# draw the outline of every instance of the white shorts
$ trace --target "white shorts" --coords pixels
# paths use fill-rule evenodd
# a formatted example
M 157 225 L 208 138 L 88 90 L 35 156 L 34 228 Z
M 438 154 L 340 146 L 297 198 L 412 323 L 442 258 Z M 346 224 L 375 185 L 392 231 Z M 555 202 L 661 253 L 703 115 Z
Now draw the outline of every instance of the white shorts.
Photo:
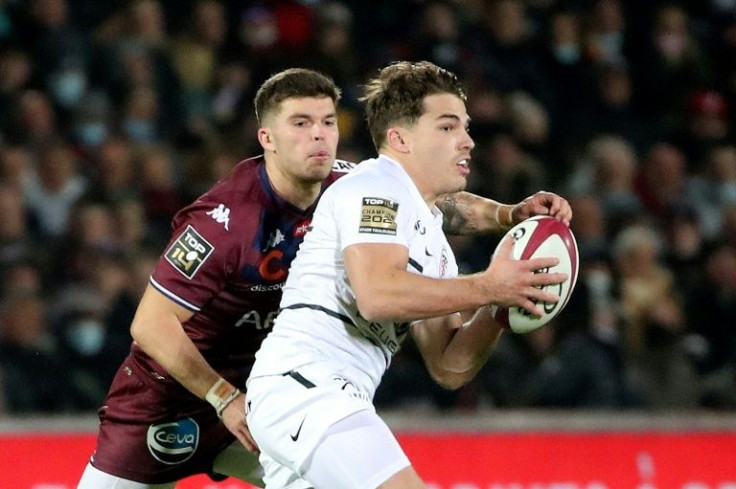
M 381 479 L 373 488 L 410 463 L 390 431 L 377 415 L 368 395 L 362 392 L 348 379 L 323 364 L 311 364 L 286 374 L 260 377 L 249 379 L 247 390 L 247 419 L 250 430 L 261 450 L 260 462 L 264 469 L 266 487 L 296 488 L 307 479 L 314 486 L 325 488 L 323 480 L 340 480 L 334 487 L 342 489 L 363 487 L 366 482 Z M 346 481 L 339 475 L 323 473 L 323 469 L 331 470 L 330 457 L 335 457 L 335 469 L 347 474 L 366 474 L 359 481 Z M 374 433 L 366 444 L 365 429 Z M 362 413 L 355 421 L 347 419 L 356 413 Z M 349 451 L 360 456 L 341 457 Z M 342 429 L 339 423 L 345 419 L 346 429 Z M 314 463 L 310 459 L 319 446 Z M 366 464 L 367 459 L 374 463 Z

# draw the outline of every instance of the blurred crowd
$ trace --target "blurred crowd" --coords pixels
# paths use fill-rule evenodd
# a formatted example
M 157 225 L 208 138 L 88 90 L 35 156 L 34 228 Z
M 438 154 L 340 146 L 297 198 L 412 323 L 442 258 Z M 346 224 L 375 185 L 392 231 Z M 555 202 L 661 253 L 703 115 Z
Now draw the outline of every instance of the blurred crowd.
M 581 261 L 577 289 L 566 309 L 552 324 L 527 335 L 506 334 L 476 381 L 455 393 L 438 388 L 428 377 L 411 342 L 398 354 L 376 397 L 378 408 L 476 409 L 524 407 L 646 409 L 736 408 L 736 0 L 689 0 L 657 2 L 634 0 L 343 0 L 0 0 L 0 414 L 89 412 L 99 407 L 115 370 L 130 346 L 129 324 L 153 266 L 168 239 L 171 216 L 247 157 L 259 154 L 252 103 L 255 88 L 272 73 L 291 66 L 314 68 L 332 76 L 344 92 L 339 114 L 341 158 L 357 161 L 374 154 L 357 99 L 361 83 L 390 61 L 427 59 L 458 73 L 468 89 L 471 133 L 476 141 L 468 190 L 511 204 L 541 189 L 555 191 L 571 200 Z M 485 268 L 499 236 L 452 238 L 462 273 Z

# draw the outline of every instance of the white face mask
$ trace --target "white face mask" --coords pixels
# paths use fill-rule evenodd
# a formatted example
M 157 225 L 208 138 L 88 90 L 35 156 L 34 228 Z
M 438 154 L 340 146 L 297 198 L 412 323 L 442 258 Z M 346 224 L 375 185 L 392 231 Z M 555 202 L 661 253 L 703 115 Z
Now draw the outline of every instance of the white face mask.
M 101 122 L 86 122 L 80 124 L 75 128 L 75 132 L 79 141 L 84 147 L 91 148 L 97 148 L 104 142 L 108 135 L 107 126 Z
M 92 356 L 98 353 L 103 348 L 105 337 L 105 330 L 103 325 L 98 319 L 82 319 L 72 326 L 67 333 L 67 338 L 74 349 L 79 353 L 85 356 Z
M 50 87 L 55 100 L 63 107 L 67 108 L 74 107 L 80 101 L 86 90 L 87 86 L 87 80 L 86 76 L 82 71 L 76 70 L 66 70 L 55 73 L 50 80 Z

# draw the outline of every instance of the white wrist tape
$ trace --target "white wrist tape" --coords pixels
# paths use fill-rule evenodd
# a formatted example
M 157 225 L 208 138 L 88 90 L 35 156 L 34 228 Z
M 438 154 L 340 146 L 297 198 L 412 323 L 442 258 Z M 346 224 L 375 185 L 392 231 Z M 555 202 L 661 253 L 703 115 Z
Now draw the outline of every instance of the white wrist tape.
M 208 391 L 205 396 L 205 400 L 212 405 L 216 412 L 218 417 L 222 418 L 222 413 L 227 406 L 240 394 L 239 390 L 231 385 L 223 378 L 219 378 Z
M 513 226 L 512 215 L 513 207 L 508 205 L 497 205 L 495 212 L 495 219 L 500 226 L 505 228 L 509 228 Z M 508 208 L 508 212 L 506 215 L 506 222 L 501 221 L 501 208 Z

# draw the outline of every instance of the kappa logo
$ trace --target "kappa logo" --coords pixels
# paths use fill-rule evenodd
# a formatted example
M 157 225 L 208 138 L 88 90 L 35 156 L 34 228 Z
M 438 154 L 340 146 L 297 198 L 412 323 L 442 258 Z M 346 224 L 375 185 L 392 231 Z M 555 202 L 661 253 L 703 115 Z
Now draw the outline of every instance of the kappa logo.
M 164 258 L 181 273 L 189 279 L 193 278 L 198 270 L 214 251 L 214 246 L 205 239 L 189 224 L 184 232 L 180 235 L 167 251 Z
M 275 248 L 279 244 L 285 240 L 285 236 L 278 228 L 273 232 L 272 232 L 263 250 L 266 251 L 271 248 Z
M 212 217 L 217 223 L 224 224 L 225 229 L 229 231 L 229 219 L 230 209 L 221 203 L 219 206 L 205 213 Z
M 194 454 L 198 446 L 199 438 L 199 426 L 192 418 L 185 418 L 174 422 L 150 425 L 147 432 L 147 445 L 150 452 L 154 458 L 163 463 L 169 465 L 173 465 L 182 463 L 190 459 Z

